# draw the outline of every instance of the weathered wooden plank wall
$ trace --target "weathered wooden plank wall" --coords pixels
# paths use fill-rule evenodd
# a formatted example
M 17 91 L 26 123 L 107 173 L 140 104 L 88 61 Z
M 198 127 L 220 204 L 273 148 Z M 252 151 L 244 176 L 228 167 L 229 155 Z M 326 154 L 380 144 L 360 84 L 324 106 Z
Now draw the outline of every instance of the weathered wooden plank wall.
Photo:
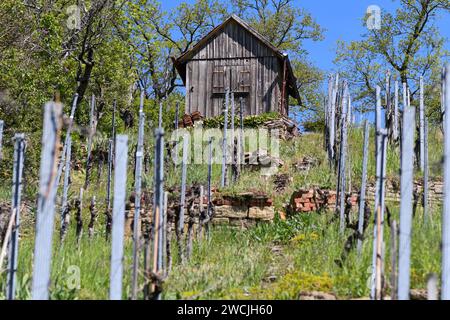
M 279 110 L 282 98 L 282 88 L 283 64 L 273 51 L 248 31 L 235 23 L 230 23 L 193 56 L 187 64 L 186 89 L 186 112 L 191 113 L 197 110 L 207 117 L 217 116 L 221 114 L 224 101 L 224 94 L 227 87 L 235 94 L 237 98 L 242 96 L 246 101 L 245 115 L 252 115 Z

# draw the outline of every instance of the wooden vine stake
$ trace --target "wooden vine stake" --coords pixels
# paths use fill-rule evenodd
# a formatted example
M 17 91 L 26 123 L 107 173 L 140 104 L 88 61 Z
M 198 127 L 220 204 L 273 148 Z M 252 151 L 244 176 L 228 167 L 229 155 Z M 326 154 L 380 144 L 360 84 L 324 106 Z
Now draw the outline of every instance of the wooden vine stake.
M 63 169 L 67 171 L 67 162 L 66 158 L 70 157 L 70 155 L 68 155 L 69 146 L 69 142 L 71 147 L 71 135 L 75 113 L 78 102 L 78 93 L 76 93 L 73 99 L 72 104 L 69 121 L 68 127 L 66 132 L 65 143 L 64 142 L 63 150 L 61 156 L 61 160 L 59 164 L 58 169 L 55 187 L 57 189 L 59 184 Z
M 3 137 L 4 125 L 4 121 L 2 120 L 0 120 L 0 160 L 4 159 L 3 158 Z
M 67 150 L 64 176 L 63 189 L 63 193 L 61 211 L 61 224 L 60 239 L 61 243 L 64 241 L 67 231 L 70 220 L 70 209 L 68 203 L 68 195 L 70 175 L 71 165 L 70 166 L 71 160 L 71 150 L 72 140 L 70 137 L 67 142 Z
M 175 141 L 178 141 L 178 131 L 177 131 L 179 127 L 179 102 L 176 102 L 175 117 L 174 123 L 175 137 Z M 178 162 L 178 144 L 175 144 L 174 148 L 174 152 L 173 159 L 175 165 L 175 167 Z
M 188 134 L 183 137 L 182 173 L 181 178 L 181 190 L 179 211 L 178 220 L 177 230 L 176 235 L 177 233 L 178 254 L 181 262 L 185 262 L 184 261 L 183 239 L 185 220 L 186 196 L 186 188 L 187 168 L 189 145 L 190 143 Z
M 213 213 L 212 210 L 212 171 L 213 151 L 213 147 L 212 145 L 213 137 L 210 137 L 208 144 L 209 153 L 208 156 L 208 160 L 207 181 L 207 210 L 206 217 L 205 230 L 207 238 L 211 237 L 210 236 L 210 225 Z
M 399 82 L 395 80 L 394 87 L 394 103 L 393 130 L 393 139 L 396 143 L 397 142 L 399 137 L 399 130 L 398 126 L 399 122 Z
M 331 106 L 333 91 L 333 76 L 330 74 L 328 77 L 328 92 L 325 103 L 325 145 L 329 162 L 331 168 L 331 156 L 332 150 L 331 152 L 330 134 L 331 112 Z
M 380 180 L 379 184 L 380 188 L 379 193 L 378 192 L 380 198 L 378 204 L 376 211 L 377 215 L 376 226 L 377 233 L 376 244 L 375 287 L 375 299 L 379 300 L 383 300 L 384 256 L 384 242 L 383 238 L 384 230 L 385 193 L 386 165 L 387 150 L 388 138 L 388 134 L 386 129 L 381 130 L 382 140 L 381 170 Z
M 240 100 L 239 117 L 240 122 L 239 141 L 239 165 L 237 166 L 238 170 L 237 177 L 238 179 L 240 175 L 245 161 L 245 153 L 244 132 L 244 117 L 245 103 L 243 98 L 241 96 Z
M 133 220 L 133 260 L 132 283 L 132 294 L 131 296 L 132 300 L 136 300 L 138 289 L 138 276 L 139 260 L 140 238 L 140 224 L 141 198 L 141 192 L 142 170 L 144 151 L 144 137 L 145 115 L 143 111 L 144 99 L 144 92 L 142 90 L 140 100 L 139 122 L 138 137 L 138 141 L 135 158 L 136 158 L 135 167 L 135 204 Z
M 345 228 L 345 211 L 346 179 L 346 166 L 347 134 L 347 117 L 349 102 L 349 95 L 348 86 L 346 82 L 344 84 L 344 91 L 342 103 L 341 122 L 341 135 L 340 152 L 339 163 L 338 188 L 339 202 L 340 224 L 339 230 L 342 235 Z
M 56 181 L 57 161 L 57 147 L 59 144 L 61 124 L 61 112 L 62 106 L 58 103 L 50 102 L 45 105 L 43 126 L 42 145 L 40 168 L 40 183 L 36 222 L 36 230 L 34 256 L 34 264 L 32 284 L 32 299 L 37 300 L 47 300 L 49 296 L 50 275 L 52 252 L 52 241 L 55 213 L 55 204 L 56 190 L 55 185 Z
M 423 206 L 424 222 L 427 223 L 429 219 L 429 203 L 428 199 L 429 191 L 429 170 L 428 137 L 428 121 L 425 117 L 424 126 L 424 169 L 423 174 L 424 172 L 423 181 Z
M 358 230 L 358 234 L 357 251 L 359 256 L 361 255 L 362 247 L 363 235 L 364 221 L 365 201 L 367 178 L 368 151 L 369 145 L 369 137 L 370 133 L 369 128 L 369 124 L 367 120 L 365 120 L 364 125 L 364 134 L 363 157 L 363 165 L 361 181 L 361 186 L 359 204 L 359 209 Z
M 89 207 L 90 213 L 90 221 L 88 227 L 88 235 L 89 239 L 93 239 L 95 231 L 95 224 L 98 216 L 96 208 L 96 198 L 94 195 L 91 199 L 91 202 Z
M 371 291 L 371 299 L 377 299 L 376 293 L 377 285 L 377 266 L 380 265 L 378 259 L 381 258 L 377 254 L 381 252 L 383 237 L 383 228 L 384 216 L 381 210 L 382 203 L 381 202 L 382 177 L 383 151 L 383 131 L 381 127 L 381 90 L 379 86 L 376 87 L 376 100 L 375 125 L 376 131 L 375 138 L 376 172 L 376 177 L 374 209 L 374 234 L 373 243 L 372 266 Z
M 335 156 L 336 134 L 336 102 L 338 91 L 339 78 L 339 74 L 336 74 L 335 78 L 335 82 L 332 91 L 331 109 L 330 114 L 330 139 L 329 137 L 330 143 L 330 156 L 333 169 L 335 166 L 336 154 Z
M 82 215 L 83 201 L 84 189 L 82 186 L 80 189 L 79 196 L 76 202 L 76 214 L 75 218 L 76 222 L 76 239 L 78 248 L 81 242 L 81 241 L 83 230 L 83 222 Z
M 424 95 L 424 82 L 423 77 L 420 77 L 420 95 L 419 116 L 419 137 L 420 149 L 419 160 L 420 168 L 421 172 L 424 172 L 425 166 L 425 116 Z
M 222 163 L 221 182 L 221 186 L 222 188 L 226 186 L 227 184 L 227 151 L 228 147 L 227 140 L 228 114 L 228 110 L 230 91 L 227 87 L 225 96 L 224 115 L 223 137 L 222 142 L 222 157 L 223 155 Z
M 14 217 L 14 223 L 12 229 L 11 237 L 9 241 L 8 269 L 7 286 L 7 291 L 6 298 L 9 300 L 15 300 L 16 284 L 18 258 L 19 242 L 20 218 L 21 193 L 22 189 L 22 179 L 24 164 L 25 146 L 26 148 L 25 135 L 22 133 L 14 135 L 14 158 L 13 175 L 12 198 L 12 212 L 11 217 Z M 5 238 L 4 242 L 8 242 L 8 238 Z
M 161 129 L 163 124 L 162 115 L 163 106 L 163 102 L 160 102 L 159 106 L 158 121 L 158 128 L 160 128 Z
M 391 232 L 390 236 L 391 236 L 390 242 L 391 248 L 390 247 L 391 257 L 391 300 L 397 300 L 397 292 L 398 274 L 397 270 L 398 254 L 398 228 L 397 221 L 393 220 L 391 224 Z
M 399 259 L 398 300 L 409 300 L 410 276 L 411 235 L 412 225 L 413 186 L 414 172 L 414 143 L 415 121 L 415 109 L 410 107 L 406 107 L 403 112 L 402 152 L 401 167 L 401 191 L 400 214 L 399 239 Z
M 168 238 L 168 197 L 169 193 L 166 191 L 165 193 L 164 191 L 163 208 L 164 208 L 163 213 L 162 234 L 162 272 L 166 277 L 168 274 L 169 265 L 168 260 L 168 252 L 170 252 L 170 241 Z
M 439 296 L 438 285 L 438 277 L 436 274 L 432 273 L 427 276 L 427 300 L 438 300 Z
M 116 140 L 115 169 L 114 179 L 116 183 L 114 185 L 113 211 L 112 222 L 112 236 L 111 259 L 110 282 L 110 300 L 122 300 L 122 278 L 123 274 L 124 230 L 126 191 L 127 167 L 128 145 L 128 137 L 125 135 L 117 135 Z
M 450 129 L 450 118 L 447 113 L 450 107 L 450 63 L 447 63 L 445 67 L 445 83 L 444 110 L 445 110 L 444 125 L 444 186 L 443 190 L 445 190 L 443 207 L 442 228 L 442 287 L 441 300 L 450 300 L 450 191 Z
M 112 174 L 113 161 L 114 149 L 114 143 L 112 139 L 109 139 L 108 152 L 108 167 L 107 188 L 106 197 L 105 226 L 106 230 L 105 231 L 106 238 L 108 241 L 111 231 L 112 218 L 111 211 L 111 196 Z
M 158 128 L 155 133 L 156 138 L 155 153 L 155 164 L 154 187 L 155 188 L 153 210 L 153 257 L 152 276 L 153 283 L 152 287 L 153 291 L 153 298 L 159 301 L 162 289 L 158 279 L 160 279 L 161 275 L 160 273 L 162 269 L 162 252 L 163 218 L 162 216 L 164 196 L 163 192 L 164 180 L 164 131 L 162 128 Z
M 445 111 L 446 87 L 447 87 L 446 80 L 447 82 L 446 75 L 446 70 L 445 65 L 442 70 L 441 83 L 441 119 L 442 131 L 445 135 Z
M 231 128 L 231 146 L 232 144 L 231 153 L 231 157 L 232 163 L 231 165 L 232 183 L 235 183 L 237 180 L 237 154 L 238 154 L 237 150 L 237 146 L 235 132 L 235 99 L 233 91 L 231 94 L 231 122 L 230 120 Z
M 204 186 L 200 184 L 200 188 L 199 193 L 200 193 L 199 198 L 199 218 L 197 230 L 197 240 L 200 241 L 202 240 L 202 235 L 204 223 L 206 219 L 206 214 L 205 216 L 206 211 L 204 209 Z
M 86 167 L 86 172 L 84 188 L 86 191 L 90 183 L 90 179 L 92 170 L 92 149 L 93 139 L 95 131 L 95 106 L 96 104 L 95 95 L 92 95 L 90 106 L 90 122 L 88 140 L 87 150 Z

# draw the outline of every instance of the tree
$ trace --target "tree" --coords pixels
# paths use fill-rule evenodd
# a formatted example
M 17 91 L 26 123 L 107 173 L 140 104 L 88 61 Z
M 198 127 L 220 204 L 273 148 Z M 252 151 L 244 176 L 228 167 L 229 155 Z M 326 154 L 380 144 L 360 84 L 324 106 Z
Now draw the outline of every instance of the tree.
M 182 3 L 170 12 L 163 12 L 159 3 L 154 0 L 132 0 L 126 5 L 125 10 L 127 19 L 125 24 L 120 28 L 122 35 L 132 47 L 139 79 L 139 83 L 146 91 L 147 95 L 159 100 L 164 98 L 171 94 L 176 88 L 181 86 L 176 69 L 170 60 L 170 56 L 176 56 L 186 52 L 202 37 L 211 30 L 224 14 L 225 9 L 217 0 L 198 0 L 192 4 Z
M 400 0 L 400 5 L 395 13 L 382 12 L 382 23 L 380 31 L 375 29 L 363 35 L 363 41 L 354 41 L 348 44 L 342 42 L 338 43 L 338 49 L 335 61 L 339 68 L 340 72 L 346 76 L 354 86 L 357 92 L 356 99 L 363 103 L 362 111 L 367 110 L 367 105 L 374 105 L 375 88 L 378 84 L 381 88 L 385 88 L 385 75 L 380 71 L 393 70 L 400 83 L 406 83 L 411 90 L 411 98 L 413 103 L 417 95 L 419 77 L 423 76 L 427 85 L 426 91 L 428 115 L 434 115 L 439 106 L 433 102 L 438 100 L 433 95 L 434 80 L 438 76 L 432 72 L 440 69 L 442 63 L 441 58 L 445 53 L 443 47 L 444 41 L 435 25 L 437 17 L 440 12 L 448 12 L 450 8 L 450 0 Z
M 70 28 L 68 23 L 72 13 L 67 10 L 69 5 L 65 0 L 45 1 L 31 0 L 27 1 L 3 0 L 0 5 L 0 57 L 0 118 L 6 121 L 6 142 L 14 132 L 26 132 L 28 140 L 27 170 L 34 170 L 38 162 L 42 123 L 42 107 L 45 102 L 52 99 L 57 92 L 68 113 L 75 93 L 80 95 L 79 104 L 83 107 L 91 94 L 97 95 L 97 120 L 110 113 L 107 107 L 112 105 L 113 99 L 118 98 L 119 103 L 126 103 L 128 89 L 135 81 L 134 68 L 130 66 L 130 54 L 127 46 L 116 34 L 111 21 L 121 21 L 121 8 L 123 1 L 108 0 L 92 1 L 79 1 L 80 22 L 77 28 Z M 78 107 L 75 121 L 81 125 L 87 124 L 89 108 Z M 74 135 L 74 144 L 80 140 Z
M 254 28 L 278 48 L 288 53 L 293 66 L 294 73 L 297 78 L 297 84 L 302 100 L 302 105 L 299 110 L 308 111 L 312 114 L 321 109 L 322 101 L 322 96 L 320 93 L 320 87 L 323 80 L 323 73 L 309 62 L 307 53 L 302 43 L 306 40 L 319 41 L 323 39 L 323 34 L 324 30 L 314 19 L 311 14 L 301 8 L 294 6 L 294 1 L 290 0 L 233 0 L 232 5 L 234 12 L 246 20 Z

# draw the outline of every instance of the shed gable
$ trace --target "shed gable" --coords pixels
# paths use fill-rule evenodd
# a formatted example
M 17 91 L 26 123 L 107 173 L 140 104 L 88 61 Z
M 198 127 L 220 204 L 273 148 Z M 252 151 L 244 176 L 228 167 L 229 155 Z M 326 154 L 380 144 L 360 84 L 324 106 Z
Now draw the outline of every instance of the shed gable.
M 201 47 L 194 51 L 191 60 L 216 59 L 256 58 L 259 57 L 274 57 L 276 56 L 272 49 L 262 42 L 246 29 L 231 19 L 217 34 L 212 37 Z

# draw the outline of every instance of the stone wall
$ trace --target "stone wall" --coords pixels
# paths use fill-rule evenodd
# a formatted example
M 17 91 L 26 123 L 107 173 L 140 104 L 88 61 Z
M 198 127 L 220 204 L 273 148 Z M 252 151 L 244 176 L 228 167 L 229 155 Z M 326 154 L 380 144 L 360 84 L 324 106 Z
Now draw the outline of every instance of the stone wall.
M 440 180 L 429 181 L 429 189 L 428 198 L 429 202 L 434 203 L 440 203 L 443 199 L 443 182 Z M 386 201 L 391 202 L 400 202 L 400 182 L 393 180 L 387 180 L 386 183 Z M 422 197 L 423 187 L 423 181 L 414 181 L 414 187 L 413 192 L 416 197 Z M 375 196 L 375 185 L 372 183 L 368 184 L 367 193 L 366 197 L 371 201 Z
M 314 188 L 306 190 L 301 190 L 294 192 L 291 197 L 288 209 L 288 212 L 293 213 L 304 213 L 317 211 L 324 210 L 334 210 L 336 202 L 336 191 L 332 190 L 324 190 L 317 188 Z M 357 205 L 358 198 L 358 194 L 347 195 L 346 201 L 350 201 L 353 207 Z
M 318 188 L 313 188 L 305 190 L 300 190 L 293 193 L 287 210 L 292 213 L 303 213 L 324 210 L 334 210 L 336 202 L 336 190 L 325 190 Z M 428 199 L 431 204 L 436 204 L 442 201 L 443 197 L 443 184 L 441 180 L 429 181 L 429 190 Z M 394 180 L 388 180 L 386 183 L 386 201 L 391 202 L 400 202 L 400 184 Z M 423 181 L 416 181 L 414 184 L 414 195 L 416 199 L 421 200 L 423 189 Z M 375 197 L 375 186 L 373 183 L 369 183 L 367 187 L 366 199 L 371 203 Z M 359 192 L 354 192 L 351 194 L 346 194 L 346 202 L 350 201 L 352 206 L 358 206 Z
M 235 226 L 245 228 L 250 227 L 260 222 L 268 222 L 273 220 L 275 213 L 272 201 L 271 199 L 264 195 L 256 195 L 252 193 L 247 193 L 245 194 L 241 194 L 234 196 L 222 196 L 214 198 L 213 202 L 215 213 L 212 222 L 214 224 Z

